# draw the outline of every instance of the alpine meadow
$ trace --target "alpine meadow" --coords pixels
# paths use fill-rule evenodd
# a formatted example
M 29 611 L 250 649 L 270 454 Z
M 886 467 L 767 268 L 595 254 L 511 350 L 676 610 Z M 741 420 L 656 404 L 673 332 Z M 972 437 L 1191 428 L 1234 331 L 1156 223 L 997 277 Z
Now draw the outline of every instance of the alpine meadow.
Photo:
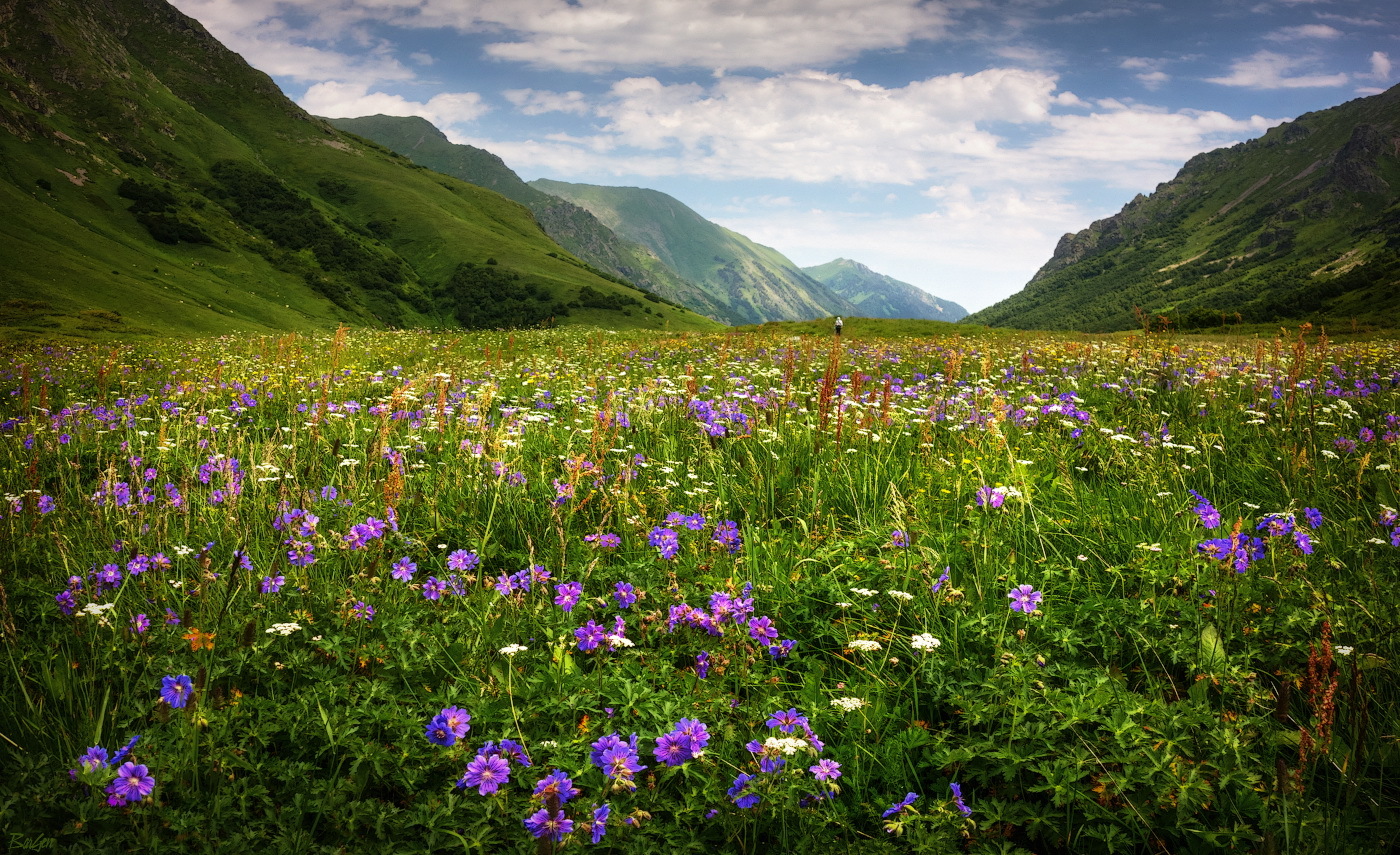
M 0 851 L 52 853 L 916 853 L 994 855 L 1385 855 L 1400 846 L 1400 341 L 1393 320 L 1400 252 L 1400 87 L 1302 116 L 1238 145 L 1194 156 L 1172 181 L 1072 235 L 1020 293 L 974 311 L 845 256 L 805 267 L 658 190 L 518 176 L 499 158 L 415 116 L 318 117 L 164 0 L 0 1 L 0 560 Z M 651 79 L 674 102 L 709 90 Z M 513 90 L 524 113 L 548 93 Z

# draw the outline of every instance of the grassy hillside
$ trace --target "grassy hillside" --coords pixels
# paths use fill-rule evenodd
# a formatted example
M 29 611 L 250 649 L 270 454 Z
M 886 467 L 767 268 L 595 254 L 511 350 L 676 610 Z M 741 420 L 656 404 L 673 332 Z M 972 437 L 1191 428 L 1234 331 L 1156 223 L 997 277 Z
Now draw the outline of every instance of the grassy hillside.
M 548 239 L 525 208 L 493 192 L 416 167 L 405 158 L 340 131 L 298 109 L 267 77 L 218 44 L 199 24 L 159 0 L 57 1 L 19 6 L 0 25 L 6 49 L 0 105 L 0 198 L 11 215 L 0 222 L 0 262 L 7 301 L 0 309 L 6 335 L 211 333 L 317 328 L 342 323 L 397 326 L 586 323 L 622 327 L 712 328 L 714 323 L 688 312 L 651 303 L 635 290 L 599 276 Z
M 1042 329 L 1115 330 L 1164 321 L 1187 329 L 1285 321 L 1388 323 L 1400 307 L 1400 141 L 1400 92 L 1399 88 L 1308 115 L 1270 130 L 1260 139 L 1193 157 L 1173 180 L 1130 202 L 1119 214 L 1063 238 L 1054 256 L 1021 292 L 969 318 L 980 323 Z
M 651 189 L 576 184 L 538 179 L 531 186 L 586 208 L 612 230 L 651 249 L 660 259 L 686 279 L 705 287 L 712 296 L 726 307 L 731 318 L 746 324 L 771 320 L 815 318 L 839 314 L 856 314 L 855 307 L 809 276 L 780 253 L 707 220 L 671 196 Z

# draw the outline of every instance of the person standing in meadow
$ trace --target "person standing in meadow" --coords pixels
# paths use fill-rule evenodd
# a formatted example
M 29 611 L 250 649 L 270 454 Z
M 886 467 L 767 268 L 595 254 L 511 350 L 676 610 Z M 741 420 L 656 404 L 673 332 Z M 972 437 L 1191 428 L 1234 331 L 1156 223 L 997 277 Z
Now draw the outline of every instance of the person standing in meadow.
M 835 337 L 840 338 L 842 332 L 843 320 L 840 316 L 837 316 L 834 324 Z

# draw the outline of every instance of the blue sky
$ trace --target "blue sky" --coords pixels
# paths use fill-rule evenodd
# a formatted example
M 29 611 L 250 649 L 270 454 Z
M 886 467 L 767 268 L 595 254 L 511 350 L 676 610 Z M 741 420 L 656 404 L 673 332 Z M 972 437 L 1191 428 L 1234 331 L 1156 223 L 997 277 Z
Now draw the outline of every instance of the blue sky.
M 1160 3 L 1033 0 L 173 0 L 312 113 L 326 116 L 423 115 L 455 141 L 490 149 L 523 177 L 653 188 L 673 195 L 705 216 L 809 266 L 846 256 L 976 311 L 1018 291 L 1050 256 L 1062 234 L 1079 230 L 1171 177 L 1193 154 L 1252 138 L 1282 121 L 1386 89 L 1400 79 L 1400 3 L 1342 0 L 1166 0 Z

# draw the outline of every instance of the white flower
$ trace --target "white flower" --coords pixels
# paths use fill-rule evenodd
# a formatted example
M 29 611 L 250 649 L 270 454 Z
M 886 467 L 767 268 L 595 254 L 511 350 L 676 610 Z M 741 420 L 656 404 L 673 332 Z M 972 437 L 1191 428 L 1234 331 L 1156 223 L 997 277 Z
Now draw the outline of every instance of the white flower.
M 910 593 L 896 590 L 890 590 L 886 592 L 890 597 L 906 601 L 914 599 L 914 595 Z
M 624 636 L 618 635 L 607 635 L 606 642 L 614 648 L 624 647 L 635 647 L 634 643 L 629 639 Z
M 1336 645 L 1334 648 L 1334 653 L 1341 656 L 1346 656 L 1351 655 L 1354 651 L 1354 647 L 1345 645 Z
M 856 639 L 849 642 L 848 646 L 853 650 L 868 652 L 873 652 L 878 651 L 882 648 L 880 642 L 868 639 Z
M 87 603 L 79 613 L 91 616 L 101 616 L 107 611 L 115 607 L 115 603 L 95 604 L 97 603 Z
M 842 698 L 836 698 L 831 701 L 831 705 L 844 712 L 850 712 L 868 705 L 863 699 L 852 697 L 844 697 Z
M 860 588 L 850 588 L 851 592 L 864 597 L 871 597 L 877 595 L 878 591 L 870 589 Z
M 835 604 L 839 608 L 845 609 L 851 607 L 853 604 L 849 602 L 839 602 Z
M 811 750 L 810 744 L 804 739 L 789 737 L 768 737 L 764 742 L 764 748 L 778 751 L 785 755 L 790 756 L 800 750 Z
M 298 623 L 292 622 L 278 623 L 274 624 L 264 631 L 268 634 L 277 634 L 286 636 L 303 628 Z
M 936 649 L 942 645 L 940 640 L 927 633 L 913 635 L 911 645 L 915 650 L 926 651 L 931 651 Z
M 499 650 L 500 653 L 509 657 L 512 657 L 517 654 L 528 650 L 528 647 L 517 644 L 511 644 L 504 647 Z

